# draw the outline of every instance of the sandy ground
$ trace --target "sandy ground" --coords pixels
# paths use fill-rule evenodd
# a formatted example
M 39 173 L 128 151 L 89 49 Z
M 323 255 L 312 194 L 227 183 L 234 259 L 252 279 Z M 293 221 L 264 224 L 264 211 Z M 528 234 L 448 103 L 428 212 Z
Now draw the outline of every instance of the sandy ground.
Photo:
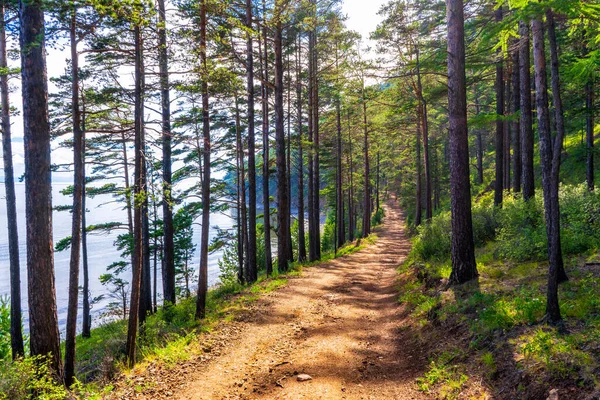
M 119 398 L 178 399 L 419 399 L 428 397 L 416 390 L 415 379 L 422 374 L 426 362 L 422 351 L 408 329 L 403 328 L 405 316 L 403 307 L 397 301 L 397 276 L 395 270 L 410 250 L 410 244 L 403 232 L 404 226 L 399 210 L 388 202 L 384 225 L 376 230 L 377 243 L 361 251 L 305 270 L 302 277 L 291 279 L 286 287 L 262 297 L 253 306 L 246 317 L 236 321 L 215 336 L 202 358 L 164 371 L 160 368 L 147 372 L 156 383 L 143 385 L 149 390 L 119 394 Z M 309 374 L 313 379 L 299 383 L 297 374 Z

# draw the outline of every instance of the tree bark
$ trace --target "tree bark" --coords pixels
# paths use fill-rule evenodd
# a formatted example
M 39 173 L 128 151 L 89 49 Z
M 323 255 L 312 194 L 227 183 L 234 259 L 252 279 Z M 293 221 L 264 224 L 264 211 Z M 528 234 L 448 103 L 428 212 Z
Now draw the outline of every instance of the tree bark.
M 277 211 L 278 227 L 277 229 L 278 239 L 277 245 L 278 249 L 278 271 L 281 273 L 287 271 L 289 260 L 289 239 L 290 241 L 289 212 L 290 206 L 286 162 L 286 150 L 284 126 L 284 113 L 283 96 L 284 88 L 283 75 L 282 34 L 281 9 L 276 8 L 275 13 L 276 22 L 274 42 L 275 64 L 275 119 L 276 153 L 277 177 L 278 184 L 277 197 L 278 213 Z
M 354 241 L 355 235 L 356 226 L 355 222 L 354 193 L 354 184 L 353 177 L 354 169 L 353 165 L 352 148 L 351 121 L 350 110 L 348 110 L 348 152 L 349 184 L 348 219 L 348 223 L 349 227 L 348 232 L 348 241 L 350 242 Z
M 364 174 L 365 172 L 364 181 L 364 211 L 363 218 L 362 237 L 367 237 L 371 231 L 370 222 L 371 224 L 371 198 L 370 175 L 369 147 L 368 134 L 368 127 L 367 106 L 365 96 L 364 80 L 363 82 L 363 99 L 362 103 L 363 111 L 363 122 L 364 136 L 363 140 L 365 161 Z
M 32 355 L 50 355 L 50 366 L 58 376 L 62 375 L 60 348 L 60 338 L 58 325 L 53 256 L 50 139 L 50 130 L 48 110 L 48 91 L 46 65 L 43 9 L 41 0 L 20 1 L 20 35 L 24 138 L 26 206 L 28 292 L 30 333 L 30 350 Z
M 256 191 L 256 160 L 255 137 L 254 87 L 254 66 L 253 43 L 252 36 L 249 32 L 247 35 L 247 57 L 246 61 L 247 81 L 247 110 L 248 126 L 247 130 L 248 140 L 248 188 L 249 192 L 248 213 L 249 228 L 248 247 L 248 276 L 249 282 L 255 282 L 258 276 L 257 259 L 257 237 L 256 224 L 257 220 L 256 213 L 257 206 Z M 252 0 L 246 0 L 246 26 L 250 31 L 253 25 Z
M 555 203 L 553 206 L 557 210 L 552 210 L 554 215 L 553 224 L 553 235 L 557 236 L 557 241 L 560 245 L 560 220 L 558 191 L 560 176 L 560 168 L 562 148 L 562 142 L 565 135 L 565 128 L 559 69 L 558 49 L 555 30 L 554 14 L 551 9 L 546 9 L 546 16 L 548 27 L 548 34 L 551 56 L 551 76 L 553 99 L 557 131 L 555 138 L 551 143 L 552 149 L 552 174 Z M 558 284 L 568 280 L 564 267 L 561 247 L 559 244 L 556 250 L 558 253 Z
M 2 142 L 3 150 L 4 182 L 5 186 L 10 267 L 11 319 L 10 331 L 12 356 L 13 360 L 24 356 L 24 346 L 22 330 L 21 287 L 19 248 L 15 189 L 11 132 L 8 74 L 0 74 L 1 115 Z M 7 70 L 7 53 L 5 9 L 6 1 L 1 1 L 0 6 L 0 69 Z
M 83 293 L 82 312 L 82 338 L 91 338 L 91 313 L 89 281 L 89 267 L 88 256 L 87 237 L 86 206 L 86 192 L 85 157 L 86 143 L 85 134 L 86 130 L 85 123 L 85 117 L 86 113 L 85 108 L 85 101 L 83 105 L 82 122 L 83 160 L 82 195 L 81 239 L 82 247 L 82 257 L 83 279 L 83 285 L 82 289 Z
M 133 230 L 134 248 L 133 257 L 131 291 L 126 351 L 128 364 L 131 369 L 136 361 L 136 349 L 137 333 L 140 313 L 141 293 L 144 254 L 143 243 L 143 202 L 140 198 L 146 194 L 146 183 L 144 169 L 144 152 L 145 138 L 143 118 L 143 61 L 141 27 L 137 23 L 134 29 L 135 57 L 135 109 L 134 113 L 135 149 L 135 169 Z
M 72 118 L 73 140 L 74 174 L 74 191 L 73 195 L 71 247 L 69 276 L 67 321 L 65 341 L 65 351 L 64 374 L 65 386 L 69 387 L 74 383 L 75 371 L 75 358 L 77 326 L 77 320 L 79 289 L 79 273 L 81 242 L 82 210 L 84 172 L 83 159 L 84 155 L 83 144 L 83 136 L 81 128 L 81 112 L 79 102 L 79 56 L 77 50 L 77 34 L 76 9 L 73 5 L 71 18 L 70 33 L 71 66 L 72 86 Z
M 303 131 L 302 96 L 301 66 L 302 50 L 302 46 L 301 35 L 298 36 L 297 67 L 297 78 L 296 76 L 298 130 L 297 144 L 298 148 L 298 248 L 298 261 L 302 262 L 306 261 L 305 224 L 304 189 L 304 163 L 302 139 Z
M 550 118 L 548 106 L 546 67 L 543 24 L 540 19 L 534 19 L 531 23 L 533 38 L 534 59 L 536 92 L 536 101 L 538 121 L 540 157 L 542 171 L 542 180 L 548 241 L 549 265 L 546 312 L 548 320 L 552 323 L 558 323 L 561 319 L 558 298 L 558 269 L 560 262 L 560 236 L 555 234 L 554 227 L 559 216 L 558 203 L 558 180 L 553 175 L 553 157 L 552 140 L 550 130 Z
M 594 175 L 594 83 L 592 77 L 589 82 L 585 84 L 586 107 L 586 179 L 588 190 L 593 191 L 595 186 Z
M 520 107 L 520 83 L 519 60 L 519 52 L 518 47 L 513 50 L 512 59 L 512 97 L 511 95 L 513 120 L 511 123 L 513 140 L 513 191 L 517 193 L 521 192 L 522 167 L 521 158 L 521 148 L 520 125 L 519 120 L 513 118 L 519 113 Z M 512 44 L 519 44 L 516 42 Z
M 210 132 L 209 103 L 207 59 L 207 0 L 200 0 L 200 60 L 202 73 L 201 80 L 203 132 L 203 149 L 202 153 L 203 159 L 202 184 L 202 219 L 200 253 L 200 259 L 199 280 L 195 318 L 202 319 L 206 316 L 206 299 L 208 288 L 208 284 L 207 280 L 209 235 L 210 213 L 210 196 L 211 162 L 210 158 L 211 146 Z
M 430 166 L 429 141 L 429 130 L 427 104 L 423 95 L 423 90 L 420 69 L 420 56 L 418 48 L 416 57 L 417 65 L 417 79 L 419 103 L 420 103 L 419 112 L 422 123 L 423 160 L 425 184 L 425 200 L 426 220 L 428 221 L 433 217 L 432 196 L 432 184 Z
M 469 164 L 466 91 L 465 58 L 464 27 L 464 13 L 462 0 L 447 0 L 448 40 L 448 82 L 450 175 L 452 227 L 452 270 L 449 281 L 452 285 L 466 282 L 477 277 L 477 273 L 474 250 L 471 204 Z
M 239 182 L 238 186 L 239 194 L 239 211 L 241 227 L 240 228 L 241 234 L 238 238 L 238 241 L 241 241 L 241 265 L 242 269 L 245 269 L 245 281 L 251 283 L 252 283 L 253 276 L 251 276 L 248 254 L 244 258 L 244 251 L 247 253 L 249 249 L 248 226 L 246 203 L 246 192 L 245 179 L 246 179 L 244 163 L 244 148 L 241 133 L 241 120 L 239 108 L 239 101 L 236 93 L 235 100 L 236 141 L 238 170 Z M 244 279 L 239 282 L 243 283 Z
M 416 163 L 416 179 L 415 202 L 415 220 L 414 225 L 418 227 L 422 222 L 422 175 L 421 152 L 421 127 L 420 106 L 417 107 L 416 146 L 416 155 L 415 159 Z
M 521 136 L 522 182 L 522 193 L 525 200 L 532 198 L 535 194 L 534 171 L 533 155 L 534 149 L 534 138 L 532 126 L 531 82 L 530 69 L 530 51 L 529 28 L 527 22 L 519 21 L 519 32 L 520 38 L 519 57 L 520 105 L 521 111 L 520 122 Z
M 162 206 L 163 218 L 163 246 L 162 269 L 163 297 L 164 305 L 175 304 L 176 300 L 175 277 L 174 238 L 172 184 L 172 133 L 170 115 L 171 115 L 168 55 L 166 20 L 165 0 L 158 0 L 158 10 L 159 24 L 158 28 L 159 50 L 159 62 L 162 118 L 162 150 L 163 198 Z
M 503 56 L 502 51 L 500 48 L 497 53 L 496 72 L 495 93 L 496 91 L 496 133 L 495 137 L 496 141 L 495 168 L 495 181 L 494 204 L 497 206 L 502 204 L 503 197 L 504 169 L 504 122 L 502 118 L 504 117 L 504 97 L 505 87 L 504 89 Z M 495 18 L 496 22 L 501 22 L 503 18 L 503 11 L 501 6 L 495 11 Z
M 270 205 L 270 198 L 269 177 L 270 173 L 269 136 L 269 88 L 267 83 L 269 82 L 268 63 L 268 49 L 267 38 L 266 21 L 264 21 L 263 32 L 264 52 L 262 56 L 261 65 L 263 72 L 263 82 L 261 83 L 262 99 L 262 129 L 263 151 L 263 219 L 264 231 L 265 253 L 265 265 L 267 277 L 271 275 L 273 270 L 272 261 L 271 238 Z M 263 16 L 266 16 L 266 2 L 263 0 Z

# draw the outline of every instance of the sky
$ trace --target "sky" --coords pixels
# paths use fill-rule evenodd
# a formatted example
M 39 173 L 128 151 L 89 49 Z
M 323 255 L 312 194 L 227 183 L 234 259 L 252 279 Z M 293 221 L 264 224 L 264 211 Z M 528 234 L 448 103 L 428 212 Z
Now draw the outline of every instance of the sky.
M 377 13 L 383 4 L 387 3 L 390 0 L 344 0 L 342 8 L 343 11 L 348 17 L 346 24 L 349 29 L 359 32 L 363 38 L 366 45 L 370 33 L 374 31 L 381 18 Z

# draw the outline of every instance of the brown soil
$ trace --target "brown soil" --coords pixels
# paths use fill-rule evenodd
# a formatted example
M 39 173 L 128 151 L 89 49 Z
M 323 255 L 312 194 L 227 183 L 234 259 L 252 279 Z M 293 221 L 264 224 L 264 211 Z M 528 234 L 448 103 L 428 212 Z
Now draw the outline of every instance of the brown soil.
M 427 397 L 415 389 L 415 379 L 422 374 L 425 366 L 425 352 L 407 327 L 404 307 L 397 301 L 397 275 L 395 270 L 410 250 L 410 243 L 404 233 L 404 223 L 398 209 L 390 203 L 386 207 L 385 225 L 376 230 L 377 243 L 359 252 L 306 269 L 301 277 L 290 280 L 287 286 L 275 292 L 262 296 L 242 318 L 221 328 L 217 333 L 208 336 L 209 344 L 204 355 L 197 359 L 167 370 L 163 367 L 150 365 L 136 390 L 117 390 L 119 398 L 228 399 L 419 399 Z M 309 374 L 313 380 L 298 383 L 297 374 Z M 135 385 L 136 378 L 132 377 L 127 387 Z

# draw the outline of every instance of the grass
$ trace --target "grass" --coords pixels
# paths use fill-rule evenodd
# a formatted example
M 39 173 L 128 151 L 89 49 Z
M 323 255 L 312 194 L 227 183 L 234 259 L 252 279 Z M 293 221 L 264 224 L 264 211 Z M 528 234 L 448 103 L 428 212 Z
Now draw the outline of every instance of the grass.
M 600 368 L 600 269 L 586 268 L 584 262 L 598 260 L 583 256 L 565 259 L 570 281 L 561 285 L 559 295 L 561 310 L 567 328 L 566 332 L 547 326 L 544 321 L 547 262 L 516 263 L 499 260 L 494 256 L 495 246 L 491 243 L 477 250 L 479 277 L 478 281 L 451 288 L 446 288 L 445 279 L 450 275 L 449 262 L 419 262 L 411 258 L 399 268 L 402 283 L 399 300 L 408 305 L 411 313 L 411 324 L 423 344 L 434 343 L 429 366 L 417 383 L 420 390 L 437 397 L 451 399 L 464 392 L 474 396 L 499 396 L 537 398 L 548 393 L 543 390 L 553 387 L 574 390 L 582 396 L 597 387 Z M 518 386 L 519 392 L 510 394 L 505 391 Z M 521 371 L 516 383 L 513 375 L 516 370 Z

